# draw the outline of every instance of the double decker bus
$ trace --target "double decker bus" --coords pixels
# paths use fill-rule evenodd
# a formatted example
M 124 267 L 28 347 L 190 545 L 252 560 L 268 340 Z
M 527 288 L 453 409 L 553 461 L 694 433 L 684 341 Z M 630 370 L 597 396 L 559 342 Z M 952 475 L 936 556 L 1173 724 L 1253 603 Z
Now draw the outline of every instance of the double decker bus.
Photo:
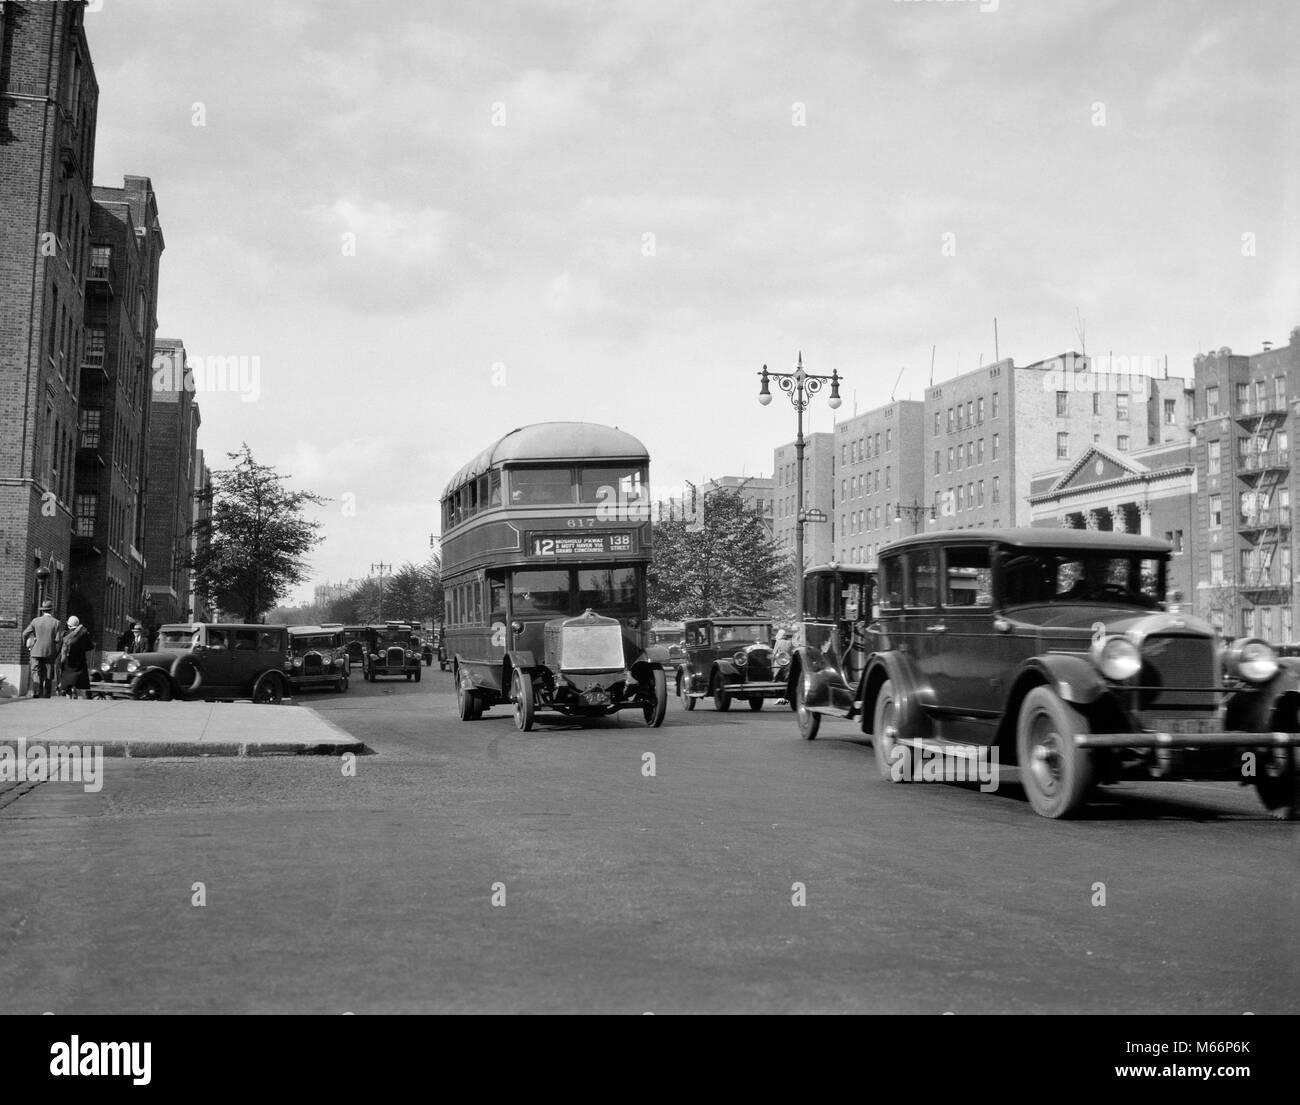
M 472 722 L 493 706 L 511 703 L 519 730 L 531 730 L 537 710 L 590 718 L 635 708 L 652 727 L 662 723 L 666 702 L 665 674 L 656 649 L 647 654 L 646 576 L 651 557 L 651 527 L 648 497 L 648 454 L 642 442 L 618 428 L 579 422 L 551 422 L 521 427 L 492 443 L 453 476 L 442 495 L 442 577 L 445 590 L 444 643 L 454 673 L 461 719 Z

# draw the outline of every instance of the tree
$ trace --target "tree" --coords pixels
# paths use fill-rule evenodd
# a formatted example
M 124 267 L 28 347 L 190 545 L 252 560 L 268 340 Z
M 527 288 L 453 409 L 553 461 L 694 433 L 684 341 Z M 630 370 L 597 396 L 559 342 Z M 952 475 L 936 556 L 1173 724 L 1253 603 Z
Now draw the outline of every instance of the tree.
M 372 577 L 362 582 L 348 594 L 336 600 L 327 608 L 328 620 L 345 624 L 368 624 L 384 620 L 409 620 L 417 623 L 443 621 L 443 593 L 440 575 L 440 559 L 435 556 L 420 566 L 409 561 L 383 580 L 382 602 L 378 577 Z
M 197 593 L 208 603 L 241 616 L 245 622 L 254 623 L 307 576 L 307 554 L 323 539 L 318 533 L 321 523 L 302 518 L 303 507 L 324 504 L 327 500 L 308 491 L 291 491 L 283 485 L 288 478 L 256 462 L 246 442 L 239 452 L 226 454 L 235 466 L 213 472 L 211 484 L 198 496 L 210 509 L 210 515 L 191 529 L 198 547 L 189 561 Z
M 648 607 L 652 617 L 664 620 L 728 616 L 759 616 L 787 600 L 793 571 L 790 559 L 769 534 L 760 511 L 747 505 L 738 488 L 711 492 L 705 499 L 703 525 L 694 527 L 686 519 L 673 519 L 655 524 L 653 559 L 649 574 Z

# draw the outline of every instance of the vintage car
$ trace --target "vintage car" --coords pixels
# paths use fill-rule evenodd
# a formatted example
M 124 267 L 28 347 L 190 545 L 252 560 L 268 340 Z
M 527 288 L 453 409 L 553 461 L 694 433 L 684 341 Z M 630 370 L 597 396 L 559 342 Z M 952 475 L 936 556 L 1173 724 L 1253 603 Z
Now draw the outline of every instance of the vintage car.
M 407 681 L 420 681 L 422 672 L 419 644 L 410 624 L 390 622 L 383 625 L 368 626 L 366 657 L 363 670 L 365 679 L 372 682 L 383 676 L 404 676 Z
M 685 623 L 655 623 L 649 630 L 648 643 L 663 650 L 661 662 L 667 677 L 675 681 L 676 674 L 685 658 Z
M 349 625 L 343 627 L 345 647 L 350 666 L 360 664 L 365 668 L 368 654 L 367 643 L 367 634 L 370 627 L 362 625 Z
M 893 543 L 879 552 L 877 642 L 863 681 L 860 714 L 883 778 L 897 782 L 950 776 L 920 774 L 918 763 L 951 765 L 957 778 L 979 764 L 1016 765 L 1029 803 L 1042 817 L 1059 818 L 1078 813 L 1096 785 L 1128 780 L 1215 779 L 1254 785 L 1265 807 L 1284 818 L 1297 816 L 1297 746 L 1300 742 L 1300 662 L 1279 658 L 1265 641 L 1239 637 L 1226 646 L 1212 626 L 1191 614 L 1169 612 L 1165 603 L 1170 544 L 1149 537 L 1112 532 L 1035 529 L 953 531 L 919 535 Z
M 774 651 L 771 621 L 756 618 L 734 617 L 686 621 L 685 626 L 685 656 L 676 677 L 676 694 L 681 697 L 686 710 L 693 710 L 698 699 L 710 696 L 717 711 L 728 711 L 733 699 L 744 699 L 752 710 L 761 710 L 766 699 L 783 699 L 787 694 L 787 672 L 790 661 L 789 653 Z
M 816 739 L 823 715 L 855 719 L 859 713 L 868 658 L 874 650 L 874 635 L 870 623 L 874 601 L 875 571 L 862 566 L 830 564 L 806 569 L 804 577 L 804 618 L 800 645 L 794 652 L 788 671 L 786 697 L 795 713 L 799 733 L 806 739 Z
M 540 664 L 529 651 L 507 653 L 511 673 L 508 700 L 512 703 L 516 727 L 522 732 L 532 730 L 537 712 L 552 712 L 579 718 L 605 717 L 626 710 L 639 710 L 650 727 L 661 727 L 666 712 L 667 690 L 665 673 L 650 650 L 641 653 L 625 635 L 623 622 L 588 611 L 578 617 L 551 619 L 543 625 L 543 654 Z M 463 679 L 459 687 L 462 720 L 475 720 L 487 705 L 481 692 L 470 694 Z
M 288 629 L 282 625 L 190 623 L 161 626 L 154 650 L 103 660 L 92 693 L 105 696 L 166 701 L 176 698 L 209 700 L 247 698 L 260 703 L 279 703 L 291 689 Z
M 290 626 L 288 630 L 291 659 L 289 672 L 291 687 L 296 691 L 319 687 L 331 687 L 340 693 L 348 689 L 350 665 L 341 627 L 309 626 Z

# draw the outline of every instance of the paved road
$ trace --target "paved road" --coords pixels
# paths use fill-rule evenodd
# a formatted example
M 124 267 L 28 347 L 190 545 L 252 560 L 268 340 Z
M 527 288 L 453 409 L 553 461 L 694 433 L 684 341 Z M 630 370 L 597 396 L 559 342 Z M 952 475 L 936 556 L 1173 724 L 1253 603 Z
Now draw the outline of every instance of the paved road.
M 324 693 L 306 700 L 374 750 L 349 777 L 335 758 L 110 762 L 99 794 L 57 783 L 0 796 L 0 1012 L 760 1011 L 979 1012 L 1295 1012 L 1300 991 L 1300 829 L 1266 819 L 1250 791 L 1229 785 L 1118 787 L 1081 822 L 1051 822 L 1034 816 L 1018 794 L 983 795 L 962 785 L 891 785 L 876 779 L 871 749 L 847 723 L 827 723 L 816 743 L 799 741 L 787 710 L 684 713 L 675 700 L 662 730 L 648 730 L 638 716 L 586 729 L 556 725 L 519 735 L 503 709 L 471 725 L 456 720 L 450 675 L 428 668 L 421 684 L 354 682 L 347 696 Z M 655 753 L 655 776 L 643 775 L 645 752 Z M 794 883 L 803 883 L 806 906 L 793 905 Z M 504 905 L 493 906 L 494 883 L 504 887 Z

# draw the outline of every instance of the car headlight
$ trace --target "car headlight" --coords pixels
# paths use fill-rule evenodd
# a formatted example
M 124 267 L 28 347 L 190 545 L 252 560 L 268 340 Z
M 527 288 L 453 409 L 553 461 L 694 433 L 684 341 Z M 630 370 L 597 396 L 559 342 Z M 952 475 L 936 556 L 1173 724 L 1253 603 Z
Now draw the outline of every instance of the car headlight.
M 136 672 L 140 670 L 140 665 L 138 661 L 134 659 L 131 659 L 127 661 L 125 669 L 127 672 L 132 673 Z
M 1225 663 L 1229 674 L 1252 683 L 1265 683 L 1276 674 L 1278 667 L 1276 654 L 1272 648 L 1263 641 L 1256 638 L 1247 638 L 1231 643 L 1225 655 Z
M 733 657 L 733 662 L 738 666 L 746 666 L 748 661 L 748 655 L 743 651 L 737 651 Z
M 370 658 L 375 661 L 379 660 L 379 655 L 373 651 L 370 655 Z
M 778 669 L 789 665 L 789 656 L 785 654 L 781 654 L 776 657 L 774 666 Z
M 1107 679 L 1117 681 L 1122 681 L 1132 678 L 1141 669 L 1142 661 L 1138 649 L 1124 637 L 1113 636 L 1106 639 L 1098 645 L 1094 645 L 1092 651 L 1094 661 Z
M 297 668 L 302 666 L 303 662 L 301 657 L 295 657 L 292 662 L 293 667 Z
M 112 666 L 110 661 L 105 660 L 101 663 L 100 668 L 100 672 L 107 672 L 111 671 Z

